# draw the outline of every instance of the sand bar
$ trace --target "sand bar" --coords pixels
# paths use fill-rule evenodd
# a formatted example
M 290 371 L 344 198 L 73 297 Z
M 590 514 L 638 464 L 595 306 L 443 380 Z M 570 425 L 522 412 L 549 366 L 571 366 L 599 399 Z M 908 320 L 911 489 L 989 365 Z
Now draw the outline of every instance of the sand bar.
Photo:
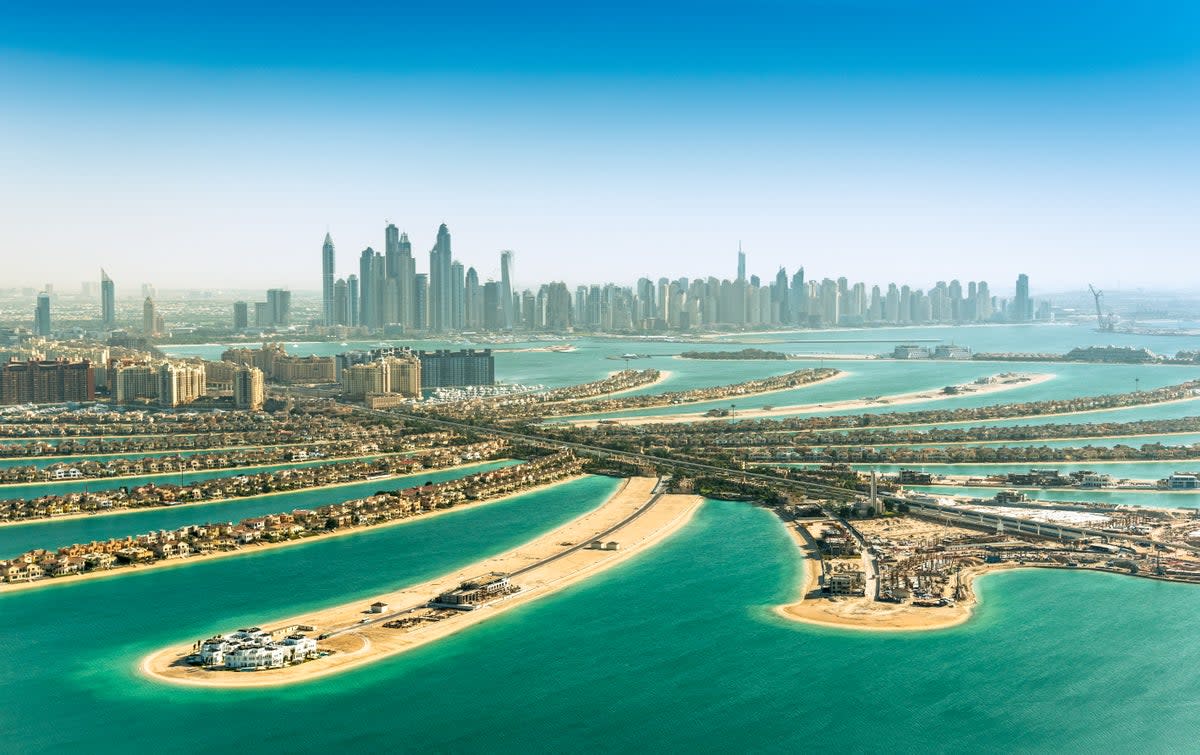
M 604 418 L 605 424 L 630 425 L 740 420 L 772 418 L 802 414 L 863 409 L 885 408 L 914 403 L 922 403 L 992 394 L 1035 385 L 1051 380 L 1056 376 L 1052 373 L 1021 375 L 1027 380 L 981 384 L 964 384 L 960 393 L 945 394 L 935 389 L 861 399 L 855 399 L 816 404 L 805 404 L 771 408 L 750 408 L 738 410 L 735 416 L 709 416 L 700 412 L 663 415 L 642 415 Z M 601 420 L 584 420 L 569 423 L 581 426 L 598 426 Z M 836 378 L 850 373 L 839 373 Z M 732 397 L 736 400 L 747 396 Z M 815 385 L 825 381 L 808 384 Z
M 513 608 L 555 592 L 616 565 L 669 536 L 688 522 L 704 499 L 690 495 L 655 495 L 656 479 L 639 477 L 628 479 L 616 493 L 596 509 L 509 552 L 483 560 L 430 581 L 371 598 L 286 619 L 264 622 L 263 627 L 313 626 L 313 633 L 337 633 L 321 644 L 333 654 L 286 668 L 243 673 L 204 669 L 179 663 L 193 650 L 191 642 L 167 648 L 145 657 L 140 669 L 151 678 L 177 684 L 218 687 L 265 687 L 308 681 L 344 671 L 410 650 L 463 630 Z M 418 622 L 413 628 L 387 628 L 384 623 L 427 610 L 420 607 L 435 596 L 475 576 L 492 572 L 510 574 L 519 591 L 440 620 Z M 575 549 L 599 537 L 619 544 L 616 550 Z M 367 612 L 368 605 L 376 599 L 392 607 L 379 617 Z

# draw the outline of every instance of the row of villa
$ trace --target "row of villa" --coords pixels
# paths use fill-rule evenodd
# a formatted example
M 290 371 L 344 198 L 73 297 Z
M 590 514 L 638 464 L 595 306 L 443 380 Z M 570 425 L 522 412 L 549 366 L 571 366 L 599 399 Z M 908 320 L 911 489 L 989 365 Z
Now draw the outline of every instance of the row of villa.
M 55 494 L 28 499 L 0 500 L 0 521 L 21 521 L 77 514 L 215 501 L 361 481 L 376 477 L 411 473 L 493 458 L 507 448 L 507 441 L 493 440 L 479 443 L 418 448 L 411 456 L 386 455 L 364 461 L 341 461 L 260 473 L 206 479 L 182 485 L 150 483 L 134 487 L 123 487 L 112 490 Z
M 66 546 L 54 552 L 36 548 L 7 561 L 0 561 L 0 572 L 6 582 L 20 582 L 217 552 L 233 550 L 258 543 L 277 542 L 317 536 L 341 529 L 369 526 L 406 518 L 468 502 L 497 497 L 581 473 L 583 462 L 568 451 L 514 465 L 443 482 L 379 493 L 365 498 L 308 509 L 247 518 L 237 523 L 215 523 L 185 526 L 174 530 L 161 530 L 136 536 Z
M 43 467 L 35 465 L 17 466 L 0 469 L 0 483 L 18 483 L 68 479 L 86 479 L 195 471 L 265 465 L 334 457 L 349 457 L 380 453 L 396 453 L 451 442 L 454 436 L 449 433 L 406 434 L 401 430 L 393 434 L 367 441 L 356 439 L 331 439 L 299 446 L 247 448 L 189 456 L 122 457 L 101 461 L 91 460 L 53 464 Z

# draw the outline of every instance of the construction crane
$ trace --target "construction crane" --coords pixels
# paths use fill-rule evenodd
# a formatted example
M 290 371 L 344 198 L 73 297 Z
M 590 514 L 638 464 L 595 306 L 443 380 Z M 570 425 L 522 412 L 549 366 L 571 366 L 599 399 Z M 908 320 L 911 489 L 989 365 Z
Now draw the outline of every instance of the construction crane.
M 1089 283 L 1089 289 L 1094 297 L 1098 324 L 1098 330 L 1102 332 L 1112 332 L 1115 326 L 1114 319 L 1111 313 L 1107 316 L 1104 315 L 1102 309 L 1102 300 L 1103 292 L 1095 289 L 1093 285 Z

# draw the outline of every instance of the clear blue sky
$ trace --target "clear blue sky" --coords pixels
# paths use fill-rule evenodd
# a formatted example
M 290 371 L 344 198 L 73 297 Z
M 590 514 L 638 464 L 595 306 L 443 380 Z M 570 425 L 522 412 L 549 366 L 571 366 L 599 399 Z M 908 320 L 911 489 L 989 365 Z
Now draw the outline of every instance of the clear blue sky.
M 438 222 L 450 224 L 457 256 L 485 277 L 497 275 L 499 249 L 516 249 L 518 284 L 545 280 L 630 282 L 640 276 L 733 275 L 739 239 L 762 277 L 803 264 L 811 275 L 928 285 L 937 279 L 989 279 L 997 291 L 1009 290 L 1017 272 L 1029 272 L 1035 291 L 1085 285 L 1194 287 L 1200 214 L 1200 2 L 917 2 L 910 0 L 722 3 L 449 3 L 402 5 L 199 3 L 45 3 L 5 9 L 0 29 L 0 220 L 12 284 L 75 286 L 104 266 L 127 292 L 144 280 L 158 285 L 319 287 L 319 246 L 327 227 L 335 236 L 341 274 L 352 272 L 363 246 L 382 247 L 385 219 L 410 232 L 422 271 Z

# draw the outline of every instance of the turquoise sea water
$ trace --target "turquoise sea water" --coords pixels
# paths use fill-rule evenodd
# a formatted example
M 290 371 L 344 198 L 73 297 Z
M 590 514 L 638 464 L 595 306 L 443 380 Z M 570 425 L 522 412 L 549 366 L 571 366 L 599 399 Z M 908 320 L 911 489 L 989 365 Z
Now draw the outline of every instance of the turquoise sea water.
M 1200 737 L 1200 646 L 1189 640 L 1200 611 L 1200 588 L 1096 573 L 1027 570 L 989 575 L 978 583 L 983 602 L 973 620 L 958 628 L 926 633 L 876 634 L 815 628 L 783 621 L 770 608 L 792 598 L 801 573 L 794 546 L 772 513 L 745 504 L 709 501 L 675 537 L 604 574 L 433 645 L 342 675 L 277 690 L 203 690 L 153 684 L 135 673 L 140 658 L 160 646 L 352 599 L 364 600 L 509 548 L 600 503 L 618 484 L 605 477 L 586 480 L 482 508 L 285 549 L 0 597 L 0 752 L 124 751 L 208 752 L 235 749 L 327 753 L 348 751 L 557 752 L 585 749 L 631 751 L 1040 752 L 1189 752 Z M 999 402 L 1128 390 L 1136 378 L 1143 389 L 1196 377 L 1200 370 L 1092 365 L 959 365 L 825 360 L 856 376 L 791 393 L 795 401 L 834 400 L 926 389 L 1006 369 L 1057 373 L 1045 384 L 957 402 Z M 1161 352 L 1200 347 L 1200 339 L 1140 339 L 1067 325 L 838 331 L 772 336 L 786 352 L 880 353 L 909 340 L 938 337 L 983 350 L 1057 351 L 1090 344 L 1146 345 Z M 579 339 L 576 352 L 497 354 L 500 380 L 558 385 L 595 379 L 625 365 L 605 357 L 630 352 L 665 355 L 699 347 L 687 344 Z M 803 364 L 695 362 L 656 356 L 630 365 L 671 370 L 675 375 L 655 392 L 778 374 Z M 1188 416 L 1200 403 L 1188 403 L 1062 418 L 1066 422 Z M 1119 495 L 1121 502 L 1186 506 L 1195 496 L 1070 491 L 1063 498 Z M 18 535 L 57 540 L 78 525 L 59 521 Z M 165 523 L 175 510 L 114 518 Z M 334 353 L 347 347 L 322 343 L 292 351 Z M 170 349 L 214 357 L 220 346 Z M 762 403 L 784 404 L 781 393 Z
M 589 495 L 540 494 L 543 505 L 516 502 L 421 523 L 272 553 L 0 598 L 0 644 L 22 648 L 21 662 L 0 664 L 0 683 L 9 699 L 0 710 L 0 728 L 19 751 L 126 751 L 135 747 L 187 753 L 248 747 L 258 751 L 325 752 L 389 748 L 414 751 L 561 752 L 585 746 L 614 751 L 807 751 L 818 738 L 845 752 L 1188 751 L 1200 732 L 1194 701 L 1200 696 L 1200 647 L 1187 640 L 1200 606 L 1200 590 L 1103 574 L 1026 571 L 992 575 L 980 581 L 983 603 L 975 619 L 960 628 L 921 634 L 862 634 L 791 624 L 773 616 L 769 608 L 792 597 L 799 575 L 794 548 L 771 513 L 741 504 L 710 501 L 678 536 L 616 569 L 446 640 L 350 673 L 287 689 L 222 691 L 179 688 L 147 682 L 134 671 L 141 656 L 167 643 L 352 597 L 365 600 L 389 587 L 414 582 L 521 540 L 598 502 L 613 485 L 591 483 Z M 378 568 L 353 568 L 367 556 Z

